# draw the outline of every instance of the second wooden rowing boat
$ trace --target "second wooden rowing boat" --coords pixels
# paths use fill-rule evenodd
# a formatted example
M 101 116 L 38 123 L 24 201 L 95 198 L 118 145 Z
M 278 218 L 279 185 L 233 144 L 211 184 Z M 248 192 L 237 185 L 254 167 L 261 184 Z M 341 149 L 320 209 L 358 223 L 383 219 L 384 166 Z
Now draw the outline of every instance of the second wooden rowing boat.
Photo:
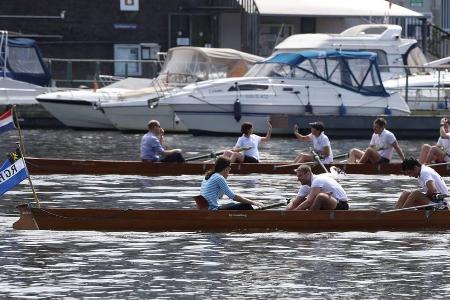
M 31 158 L 26 158 L 28 169 L 30 173 L 36 175 L 59 174 L 97 174 L 101 175 L 106 174 L 131 175 L 153 176 L 188 175 L 200 175 L 205 173 L 214 164 L 202 162 L 176 163 L 151 163 L 139 161 L 94 160 L 61 159 L 53 158 Z M 348 174 L 391 174 L 398 175 L 402 174 L 400 163 L 395 163 L 379 165 L 367 164 L 346 164 L 338 163 L 334 164 L 325 165 L 329 170 L 332 165 Z M 249 174 L 253 173 L 270 174 L 292 174 L 296 166 L 283 163 L 249 163 L 247 164 L 232 164 L 232 168 L 231 172 L 235 174 Z M 432 167 L 442 176 L 450 176 L 450 172 L 447 165 L 439 165 Z M 312 166 L 314 173 L 320 173 L 324 172 L 320 166 Z
M 323 211 L 286 211 L 282 210 L 226 211 L 213 211 L 189 209 L 176 210 L 158 209 L 137 210 L 129 209 L 78 209 L 56 208 L 34 208 L 26 204 L 18 206 L 21 218 L 12 225 L 15 230 L 84 230 L 107 231 L 191 231 L 220 232 L 240 231 L 259 232 L 280 230 L 284 231 L 307 232 L 336 231 L 407 231 L 430 230 L 445 230 L 450 229 L 450 211 L 415 210 L 411 211 L 400 211 L 385 213 L 375 210 Z

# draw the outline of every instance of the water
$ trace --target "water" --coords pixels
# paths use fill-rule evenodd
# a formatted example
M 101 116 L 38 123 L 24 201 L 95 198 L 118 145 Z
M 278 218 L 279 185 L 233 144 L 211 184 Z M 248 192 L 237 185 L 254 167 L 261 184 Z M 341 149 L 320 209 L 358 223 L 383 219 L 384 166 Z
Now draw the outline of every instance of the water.
M 159 298 L 309 298 L 313 299 L 334 298 L 448 298 L 450 294 L 450 263 L 445 260 L 449 250 L 450 232 L 375 232 L 319 233 L 311 234 L 280 232 L 247 234 L 235 233 L 138 233 L 15 231 L 11 227 L 18 215 L 13 206 L 31 199 L 30 189 L 25 181 L 1 198 L 0 205 L 0 298 L 109 298 L 122 299 Z M 188 198 L 197 194 L 202 176 L 155 177 L 123 176 L 52 175 L 32 177 L 42 205 L 56 207 L 182 208 L 191 208 L 195 204 Z M 103 159 L 138 159 L 139 135 L 125 135 L 115 132 L 94 132 L 63 130 L 27 130 L 25 134 L 27 154 L 31 156 Z M 339 180 L 350 197 L 352 209 L 390 209 L 403 189 L 417 188 L 417 180 L 402 176 L 382 176 L 342 175 Z M 255 196 L 267 205 L 294 196 L 299 186 L 294 175 L 242 175 L 230 175 L 229 182 L 233 189 L 240 194 Z M 173 135 L 168 137 L 167 143 L 187 150 L 186 157 L 221 150 L 234 144 L 235 137 L 193 137 L 189 135 Z M 295 157 L 295 150 L 307 149 L 309 145 L 287 138 L 274 138 L 261 152 L 263 160 L 284 161 Z M 342 153 L 353 147 L 365 147 L 369 141 L 351 140 L 332 141 L 335 153 Z M 12 150 L 17 137 L 13 131 L 1 135 L 0 154 Z M 417 155 L 421 144 L 428 141 L 399 141 L 408 155 Z

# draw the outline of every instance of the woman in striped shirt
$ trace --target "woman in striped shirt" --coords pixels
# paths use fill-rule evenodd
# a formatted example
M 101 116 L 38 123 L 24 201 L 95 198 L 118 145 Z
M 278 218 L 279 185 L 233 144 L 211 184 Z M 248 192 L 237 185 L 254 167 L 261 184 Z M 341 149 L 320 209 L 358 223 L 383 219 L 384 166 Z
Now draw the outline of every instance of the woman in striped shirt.
M 260 203 L 246 198 L 236 194 L 230 189 L 226 181 L 227 178 L 231 169 L 231 160 L 222 156 L 217 159 L 213 168 L 207 172 L 201 186 L 201 195 L 208 201 L 208 210 L 249 210 L 253 209 L 252 205 L 259 207 L 264 206 Z M 234 201 L 241 202 L 238 204 L 232 203 L 227 205 L 219 206 L 218 200 L 225 194 Z

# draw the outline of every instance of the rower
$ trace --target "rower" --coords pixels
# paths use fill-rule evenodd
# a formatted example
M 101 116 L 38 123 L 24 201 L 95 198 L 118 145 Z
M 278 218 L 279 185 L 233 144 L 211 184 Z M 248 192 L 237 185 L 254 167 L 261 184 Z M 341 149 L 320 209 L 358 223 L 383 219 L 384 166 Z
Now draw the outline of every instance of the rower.
M 253 134 L 253 124 L 249 122 L 244 122 L 241 126 L 241 130 L 242 136 L 238 138 L 237 142 L 232 150 L 228 150 L 223 153 L 223 156 L 231 159 L 231 163 L 259 163 L 260 156 L 259 155 L 258 146 L 260 142 L 267 142 L 270 140 L 272 131 L 272 126 L 269 118 L 267 121 L 267 127 L 268 127 L 266 135 L 263 137 Z M 242 152 L 240 151 L 245 150 Z
M 207 172 L 201 186 L 201 196 L 207 200 L 208 204 L 208 210 L 253 210 L 252 204 L 258 207 L 264 207 L 261 203 L 246 198 L 234 193 L 229 187 L 226 180 L 231 169 L 231 160 L 220 155 L 217 159 L 213 168 Z M 240 202 L 239 204 L 232 203 L 227 205 L 219 206 L 218 201 L 224 194 L 235 201 Z
M 442 177 L 433 169 L 427 166 L 420 164 L 415 158 L 407 158 L 402 163 L 402 171 L 409 176 L 418 178 L 419 184 L 423 190 L 407 191 L 403 191 L 400 196 L 395 206 L 396 209 L 426 205 L 431 204 L 438 194 L 444 195 L 448 195 L 448 189 Z
M 301 141 L 313 141 L 313 147 L 314 151 L 318 154 L 321 162 L 327 164 L 333 162 L 333 154 L 331 149 L 331 145 L 328 137 L 324 134 L 325 126 L 323 122 L 314 122 L 309 124 L 311 129 L 311 133 L 307 135 L 301 135 L 298 130 L 299 128 L 297 124 L 295 124 L 294 129 L 294 133 L 297 139 Z M 315 161 L 314 154 L 310 153 L 301 153 L 295 158 L 294 163 L 298 163 L 311 162 Z
M 437 163 L 450 162 L 449 151 L 449 138 L 450 134 L 449 132 L 450 128 L 450 124 L 449 118 L 445 117 L 441 119 L 440 126 L 440 136 L 436 145 L 432 146 L 428 145 L 429 144 L 424 144 L 421 149 L 419 162 L 427 164 L 433 163 Z
M 151 120 L 148 124 L 148 132 L 142 137 L 140 150 L 141 152 L 141 157 L 142 161 L 155 162 L 183 162 L 185 161 L 180 149 L 165 150 L 162 146 L 164 135 L 164 131 L 157 120 Z
M 355 148 L 351 149 L 347 163 L 364 163 L 381 164 L 385 164 L 389 163 L 392 157 L 393 153 L 393 149 L 395 149 L 399 156 L 401 160 L 405 159 L 403 152 L 399 145 L 398 141 L 393 133 L 386 129 L 387 121 L 383 118 L 377 118 L 373 123 L 373 134 L 369 146 L 365 151 Z
M 295 170 L 298 180 L 302 184 L 296 197 L 290 201 L 287 210 L 349 210 L 347 195 L 341 185 L 333 178 L 326 174 L 313 174 L 310 167 L 307 165 L 301 165 Z

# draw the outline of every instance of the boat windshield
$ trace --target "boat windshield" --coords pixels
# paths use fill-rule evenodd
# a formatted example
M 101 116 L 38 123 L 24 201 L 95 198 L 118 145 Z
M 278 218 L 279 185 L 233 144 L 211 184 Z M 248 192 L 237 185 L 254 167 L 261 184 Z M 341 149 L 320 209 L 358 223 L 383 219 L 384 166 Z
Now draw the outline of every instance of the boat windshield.
M 375 95 L 386 96 L 387 94 L 382 83 L 375 54 L 366 52 L 362 55 L 355 54 L 355 56 L 347 55 L 344 56 L 338 55 L 311 57 L 313 56 L 302 57 L 296 63 L 292 63 L 295 53 L 288 53 L 289 58 L 278 58 L 276 56 L 261 63 L 258 63 L 244 76 L 249 77 L 265 77 L 286 78 L 304 80 L 322 80 L 353 91 L 368 95 Z M 282 59 L 287 59 L 285 64 Z
M 170 51 L 167 56 L 166 61 L 162 69 L 158 79 L 165 82 L 176 85 L 183 85 L 199 81 L 209 80 L 230 77 L 241 77 L 247 72 L 254 62 L 248 61 L 236 55 L 230 55 L 225 52 L 221 55 L 218 50 L 212 55 L 208 55 L 209 50 L 204 53 L 195 49 L 174 49 L 177 51 Z
M 427 63 L 427 59 L 421 49 L 416 45 L 415 45 L 408 51 L 406 55 L 406 65 L 409 66 L 421 66 Z M 408 72 L 410 73 L 408 74 L 428 74 L 427 70 L 423 68 L 410 68 Z

